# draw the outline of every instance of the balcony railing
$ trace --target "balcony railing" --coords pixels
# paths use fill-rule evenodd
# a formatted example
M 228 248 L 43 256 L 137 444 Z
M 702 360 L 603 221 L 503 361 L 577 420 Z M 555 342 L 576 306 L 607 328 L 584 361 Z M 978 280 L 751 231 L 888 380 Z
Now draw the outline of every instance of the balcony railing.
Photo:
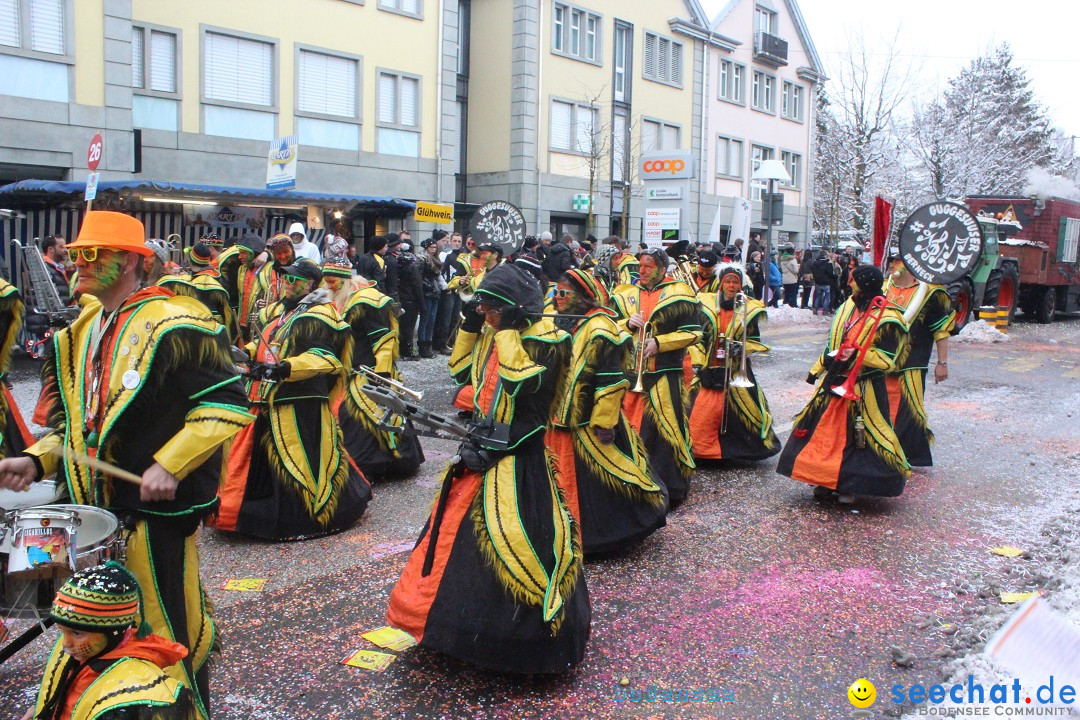
M 777 66 L 787 65 L 788 49 L 788 42 L 778 36 L 763 32 L 756 32 L 754 38 L 754 51 L 755 59 L 764 61 Z

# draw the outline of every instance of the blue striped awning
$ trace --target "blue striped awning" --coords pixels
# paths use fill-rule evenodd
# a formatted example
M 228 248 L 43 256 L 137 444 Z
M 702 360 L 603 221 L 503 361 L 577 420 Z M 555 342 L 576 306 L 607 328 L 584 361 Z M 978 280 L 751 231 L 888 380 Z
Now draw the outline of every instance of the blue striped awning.
M 180 201 L 184 199 L 221 201 L 226 198 L 233 203 L 249 200 L 268 205 L 280 200 L 283 205 L 337 205 L 345 212 L 355 207 L 407 211 L 415 210 L 415 203 L 394 197 L 337 194 L 181 183 L 156 180 L 114 180 L 98 182 L 98 194 L 110 192 L 138 199 L 142 197 L 173 197 Z M 24 180 L 0 187 L 0 205 L 9 208 L 40 207 L 83 197 L 85 182 L 63 181 Z

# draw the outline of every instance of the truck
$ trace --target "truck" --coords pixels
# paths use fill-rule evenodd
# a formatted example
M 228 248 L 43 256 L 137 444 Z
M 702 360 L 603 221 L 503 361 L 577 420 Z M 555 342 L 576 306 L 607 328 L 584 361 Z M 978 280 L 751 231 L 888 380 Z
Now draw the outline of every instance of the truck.
M 1055 312 L 1075 312 L 1080 309 L 1080 255 L 1077 248 L 1080 235 L 1080 201 L 1057 197 L 981 195 L 968 197 L 964 203 L 977 215 L 984 238 L 984 253 L 975 270 L 948 286 L 957 311 L 957 325 L 959 329 L 984 306 L 1007 307 L 1011 321 L 1017 307 L 1028 317 L 1042 323 L 1052 322 Z

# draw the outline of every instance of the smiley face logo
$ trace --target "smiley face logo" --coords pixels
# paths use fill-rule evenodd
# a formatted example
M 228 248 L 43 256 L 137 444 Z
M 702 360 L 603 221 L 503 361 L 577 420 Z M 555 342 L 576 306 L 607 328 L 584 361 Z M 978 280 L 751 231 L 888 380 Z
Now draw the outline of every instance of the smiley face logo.
M 848 696 L 849 700 L 854 707 L 862 709 L 870 707 L 874 702 L 876 698 L 876 689 L 874 685 L 865 679 L 861 678 L 852 683 L 848 690 Z

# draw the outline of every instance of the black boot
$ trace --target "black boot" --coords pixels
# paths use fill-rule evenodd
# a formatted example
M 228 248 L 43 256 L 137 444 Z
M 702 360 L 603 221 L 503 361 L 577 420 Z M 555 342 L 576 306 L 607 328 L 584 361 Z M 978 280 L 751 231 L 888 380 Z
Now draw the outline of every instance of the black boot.
M 428 342 L 421 342 L 420 344 L 419 351 L 420 357 L 424 359 L 430 359 L 434 357 L 434 354 L 432 350 L 432 343 Z

